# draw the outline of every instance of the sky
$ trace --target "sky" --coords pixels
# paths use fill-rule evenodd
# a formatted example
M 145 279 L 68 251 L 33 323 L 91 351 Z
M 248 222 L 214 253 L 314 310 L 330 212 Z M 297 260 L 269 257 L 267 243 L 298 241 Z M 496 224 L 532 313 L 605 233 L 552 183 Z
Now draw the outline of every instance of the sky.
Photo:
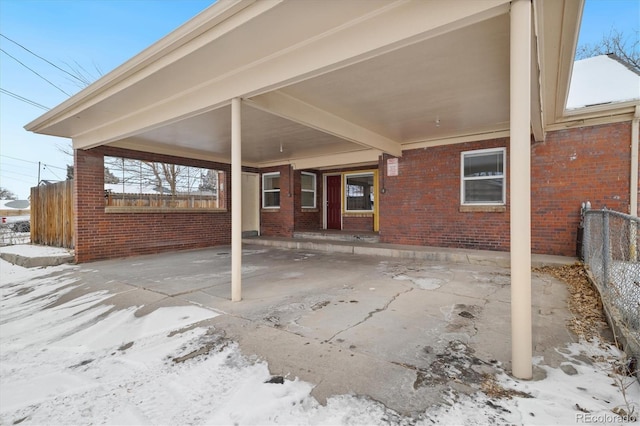
M 5 52 L 0 52 L 0 173 L 0 187 L 10 190 L 22 200 L 29 196 L 31 186 L 37 186 L 40 161 L 40 179 L 57 181 L 66 179 L 66 165 L 74 163 L 72 156 L 62 151 L 71 152 L 71 140 L 34 134 L 23 129 L 25 125 L 43 114 L 46 110 L 16 99 L 5 92 L 7 91 L 49 108 L 53 108 L 81 89 L 70 76 L 33 55 L 6 38 L 11 39 L 61 68 L 70 71 L 69 66 L 81 66 L 94 78 L 109 72 L 192 18 L 212 4 L 213 0 L 0 0 L 0 48 Z M 53 86 L 7 55 L 11 55 L 58 87 Z
M 10 190 L 21 199 L 28 199 L 30 188 L 42 180 L 60 181 L 66 179 L 66 165 L 72 162 L 70 140 L 33 134 L 23 129 L 25 125 L 46 112 L 42 107 L 53 108 L 81 89 L 80 85 L 60 68 L 68 72 L 73 68 L 81 68 L 92 79 L 107 73 L 172 31 L 212 4 L 215 0 L 0 0 L 0 130 L 0 187 Z M 640 20 L 640 0 L 586 0 L 579 44 L 596 43 L 613 28 L 637 37 Z M 23 47 L 52 63 L 55 67 L 26 51 Z M 25 99 L 19 101 L 14 95 Z

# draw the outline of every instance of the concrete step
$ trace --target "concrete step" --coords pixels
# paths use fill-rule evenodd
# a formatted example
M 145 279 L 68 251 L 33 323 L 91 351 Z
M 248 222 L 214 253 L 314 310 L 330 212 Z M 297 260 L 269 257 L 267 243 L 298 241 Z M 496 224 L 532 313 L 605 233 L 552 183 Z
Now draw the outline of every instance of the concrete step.
M 244 238 L 242 243 L 300 250 L 313 250 L 329 252 L 358 254 L 397 258 L 410 258 L 424 260 L 465 264 L 486 265 L 510 268 L 510 252 L 448 248 L 420 246 L 414 246 L 390 244 L 377 244 L 349 241 L 320 240 L 314 239 L 267 237 Z M 569 265 L 577 262 L 578 258 L 558 256 L 533 254 L 531 263 L 532 267 L 554 266 Z
M 70 249 L 37 245 L 33 244 L 22 244 L 18 245 L 6 246 L 0 248 L 0 258 L 10 263 L 27 268 L 54 266 L 74 262 L 74 251 Z
M 368 232 L 343 232 L 321 231 L 315 231 L 313 232 L 294 232 L 294 239 L 316 240 L 329 241 L 359 242 L 368 243 L 379 243 L 380 239 L 378 233 Z

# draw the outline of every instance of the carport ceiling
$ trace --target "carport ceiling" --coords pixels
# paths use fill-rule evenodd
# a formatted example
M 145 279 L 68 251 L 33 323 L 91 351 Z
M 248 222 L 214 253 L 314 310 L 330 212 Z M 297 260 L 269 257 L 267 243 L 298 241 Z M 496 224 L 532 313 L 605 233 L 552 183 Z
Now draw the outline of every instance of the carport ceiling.
M 404 145 L 426 140 L 509 129 L 509 16 L 504 14 L 323 74 L 279 89 L 277 93 L 320 109 Z M 319 155 L 350 152 L 369 149 L 325 132 L 254 107 L 268 92 L 248 99 L 243 108 L 242 128 L 243 161 L 252 164 L 287 162 Z M 230 156 L 230 107 L 226 106 L 144 132 L 120 141 L 114 144 L 145 150 L 153 150 L 163 146 L 183 149 L 189 155 L 215 156 L 227 160 Z
M 243 162 L 254 164 L 269 162 L 286 161 L 320 155 L 326 152 L 344 153 L 362 149 L 362 147 L 328 134 L 256 109 L 245 105 L 242 109 L 242 132 Z M 124 146 L 132 145 L 147 150 L 152 150 L 162 146 L 171 149 L 176 147 L 189 152 L 211 154 L 224 160 L 229 160 L 231 148 L 230 107 L 226 106 L 173 124 L 149 131 L 128 139 Z

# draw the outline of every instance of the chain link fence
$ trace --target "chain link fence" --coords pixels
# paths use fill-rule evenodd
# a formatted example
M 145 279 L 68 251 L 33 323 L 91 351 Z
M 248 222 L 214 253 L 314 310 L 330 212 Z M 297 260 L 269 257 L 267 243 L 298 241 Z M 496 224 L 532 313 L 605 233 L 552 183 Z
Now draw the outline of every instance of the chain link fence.
M 640 248 L 640 218 L 607 209 L 599 210 L 583 209 L 583 227 L 582 256 L 600 293 L 604 305 L 610 317 L 626 342 L 625 347 L 629 347 L 635 355 L 640 355 L 640 256 L 638 252 Z
M 0 246 L 30 243 L 31 239 L 30 232 L 30 225 L 28 220 L 21 220 L 23 221 L 4 222 L 0 224 Z

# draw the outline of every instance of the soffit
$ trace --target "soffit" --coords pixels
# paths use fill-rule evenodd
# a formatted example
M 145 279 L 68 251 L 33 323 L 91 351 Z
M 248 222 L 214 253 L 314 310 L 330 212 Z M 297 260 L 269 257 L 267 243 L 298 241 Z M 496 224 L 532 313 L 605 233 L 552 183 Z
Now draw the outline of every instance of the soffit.
M 508 128 L 509 32 L 509 15 L 501 15 L 449 33 L 427 40 L 279 89 L 283 93 L 401 143 L 408 143 L 466 133 L 502 130 Z M 315 156 L 360 151 L 363 147 L 327 133 L 245 105 L 242 110 L 242 129 L 243 161 L 254 164 L 290 162 Z M 212 153 L 223 159 L 230 159 L 230 106 L 222 106 L 216 109 L 148 131 L 127 139 L 127 145 L 144 144 L 147 148 L 154 144 L 181 148 L 190 153 L 198 152 L 204 156 Z
M 282 89 L 285 93 L 399 142 L 407 143 L 462 133 L 508 128 L 509 116 L 509 15 L 502 15 L 392 52 Z
M 269 162 L 280 161 L 290 162 L 296 159 L 316 156 L 327 152 L 342 153 L 363 150 L 359 146 L 328 134 L 247 106 L 242 106 L 242 156 L 244 162 L 256 165 Z M 230 160 L 230 142 L 231 135 L 230 120 L 231 114 L 230 107 L 227 106 L 156 129 L 142 133 L 126 140 L 127 147 L 139 144 L 147 149 L 154 146 L 172 147 L 192 153 L 198 153 L 205 157 L 210 153 L 223 160 Z

